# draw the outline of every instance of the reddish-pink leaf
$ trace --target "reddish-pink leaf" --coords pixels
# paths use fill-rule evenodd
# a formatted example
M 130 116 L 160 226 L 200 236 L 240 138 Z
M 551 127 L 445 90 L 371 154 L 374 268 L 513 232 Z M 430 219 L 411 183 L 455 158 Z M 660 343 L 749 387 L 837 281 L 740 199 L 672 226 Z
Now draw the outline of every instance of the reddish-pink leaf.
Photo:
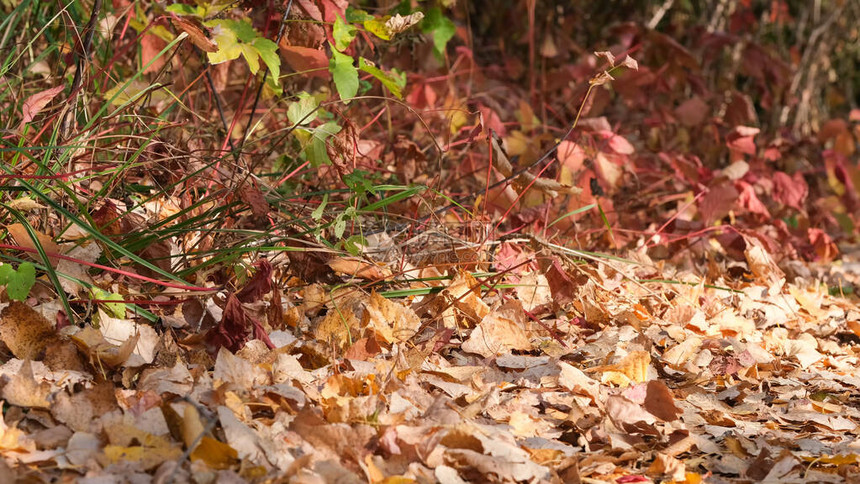
M 140 41 L 141 45 L 141 62 L 143 66 L 150 65 L 143 71 L 146 73 L 158 72 L 166 63 L 166 56 L 156 57 L 167 44 L 164 40 L 151 33 L 147 33 L 141 37 Z
M 294 71 L 301 73 L 308 76 L 326 79 L 330 78 L 329 69 L 329 60 L 324 51 L 313 48 L 299 46 L 287 45 L 282 42 L 279 47 L 286 61 Z
M 761 131 L 757 128 L 742 126 L 738 126 L 728 134 L 726 140 L 727 146 L 733 150 L 750 155 L 755 154 L 756 148 L 754 141 L 754 137 Z
M 635 149 L 632 144 L 623 137 L 610 131 L 599 131 L 597 134 L 602 138 L 606 140 L 610 149 L 616 153 L 624 155 L 629 155 L 634 153 Z
M 565 166 L 572 173 L 577 173 L 583 165 L 586 158 L 586 153 L 578 144 L 565 140 L 560 143 L 557 150 L 557 157 L 561 165 Z
M 694 97 L 684 102 L 675 109 L 675 115 L 681 123 L 687 126 L 695 126 L 701 124 L 706 118 L 709 113 L 708 105 L 698 96 L 694 96 Z
M 24 102 L 22 109 L 21 129 L 25 124 L 31 122 L 39 112 L 53 100 L 53 98 L 63 91 L 64 87 L 62 85 L 39 92 L 28 97 Z
M 760 200 L 756 194 L 753 185 L 743 181 L 738 181 L 737 186 L 741 189 L 738 199 L 739 204 L 750 212 L 756 214 L 761 215 L 768 219 L 770 218 L 770 214 L 765 205 Z
M 725 183 L 710 188 L 707 194 L 703 197 L 699 203 L 699 208 L 704 222 L 709 225 L 715 221 L 720 219 L 727 215 L 733 206 L 739 195 L 734 186 L 730 184 Z
M 807 197 L 809 189 L 807 184 L 801 173 L 796 173 L 791 177 L 783 172 L 775 172 L 772 176 L 774 187 L 773 198 L 777 201 L 785 205 L 801 211 L 804 202 Z
M 493 109 L 482 105 L 478 107 L 482 116 L 482 122 L 483 126 L 492 130 L 495 131 L 498 136 L 504 138 L 507 134 L 506 128 L 499 116 Z
M 297 5 L 314 20 L 322 22 L 324 20 L 322 12 L 313 0 L 297 0 Z
M 644 482 L 653 482 L 648 477 L 639 475 L 626 475 L 628 476 L 623 476 L 615 479 L 615 482 L 621 484 L 633 483 Z

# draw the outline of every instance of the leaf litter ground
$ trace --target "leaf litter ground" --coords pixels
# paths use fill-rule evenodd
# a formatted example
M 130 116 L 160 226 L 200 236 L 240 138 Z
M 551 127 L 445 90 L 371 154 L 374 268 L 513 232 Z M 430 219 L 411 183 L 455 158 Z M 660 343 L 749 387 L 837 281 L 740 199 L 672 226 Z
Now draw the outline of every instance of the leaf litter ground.
M 860 309 L 851 301 L 814 282 L 825 276 L 849 286 L 851 277 L 825 266 L 791 281 L 755 239 L 747 240 L 745 282 L 706 287 L 695 274 L 662 269 L 642 251 L 627 253 L 627 260 L 583 259 L 523 237 L 471 249 L 500 272 L 490 276 L 475 270 L 491 265 L 480 261 L 435 282 L 414 282 L 411 287 L 434 287 L 429 295 L 387 298 L 354 285 L 332 290 L 316 283 L 296 293 L 274 281 L 282 272 L 262 258 L 252 278 L 220 305 L 190 300 L 180 309 L 163 312 L 169 330 L 160 333 L 98 308 L 100 327 L 56 329 L 42 314 L 20 301 L 3 305 L 0 337 L 11 354 L 0 369 L 6 413 L 0 441 L 6 462 L 4 479 L 81 475 L 81 482 L 175 482 L 221 480 L 321 482 L 638 482 L 655 481 L 718 482 L 723 478 L 791 482 L 841 482 L 857 460 L 858 385 L 857 342 L 860 331 Z M 215 321 L 202 340 L 194 330 L 194 318 Z M 407 259 L 393 243 L 384 250 L 387 260 Z M 441 274 L 438 266 L 424 264 L 421 272 Z

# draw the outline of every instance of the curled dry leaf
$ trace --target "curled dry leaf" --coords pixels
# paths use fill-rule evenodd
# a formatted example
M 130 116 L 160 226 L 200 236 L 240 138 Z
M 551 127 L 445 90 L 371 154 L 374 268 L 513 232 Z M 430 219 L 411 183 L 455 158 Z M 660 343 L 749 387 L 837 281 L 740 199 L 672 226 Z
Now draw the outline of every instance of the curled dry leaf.
M 176 28 L 188 34 L 189 37 L 193 44 L 205 52 L 213 53 L 218 51 L 218 45 L 204 34 L 204 27 L 193 18 L 173 16 L 170 20 Z
M 424 13 L 419 11 L 406 16 L 401 16 L 400 14 L 396 14 L 387 20 L 385 24 L 386 29 L 390 37 L 392 38 L 396 35 L 408 29 L 412 26 L 420 22 L 424 17 Z
M 381 281 L 391 277 L 391 271 L 384 267 L 353 257 L 336 257 L 326 262 L 335 273 L 367 280 L 372 281 Z
M 611 52 L 607 51 L 597 51 L 599 52 L 594 52 L 594 55 L 599 58 L 605 59 L 610 65 L 614 67 L 615 65 L 615 58 L 613 54 Z
M 115 368 L 126 362 L 133 352 L 140 335 L 136 334 L 118 346 L 107 341 L 100 331 L 90 326 L 88 326 L 72 335 L 71 339 L 80 350 L 89 357 L 91 365 L 96 368 L 100 368 L 104 366 Z

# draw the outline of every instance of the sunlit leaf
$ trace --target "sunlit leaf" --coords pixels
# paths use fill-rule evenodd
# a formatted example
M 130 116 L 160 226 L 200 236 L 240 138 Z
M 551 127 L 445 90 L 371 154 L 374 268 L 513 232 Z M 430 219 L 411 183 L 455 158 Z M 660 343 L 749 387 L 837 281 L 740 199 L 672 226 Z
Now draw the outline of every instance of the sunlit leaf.
M 361 70 L 370 74 L 382 83 L 393 95 L 399 99 L 402 99 L 402 91 L 406 83 L 406 75 L 403 73 L 397 73 L 396 71 L 386 72 L 371 64 L 369 61 L 362 57 L 359 57 L 359 65 Z
M 354 61 L 352 57 L 338 52 L 332 48 L 332 57 L 330 60 L 329 68 L 340 98 L 346 103 L 357 94 L 359 84 L 358 71 L 354 65 Z
M 339 51 L 344 51 L 352 42 L 357 34 L 357 30 L 353 25 L 346 23 L 340 15 L 337 15 L 334 22 L 332 34 L 335 42 L 335 48 Z

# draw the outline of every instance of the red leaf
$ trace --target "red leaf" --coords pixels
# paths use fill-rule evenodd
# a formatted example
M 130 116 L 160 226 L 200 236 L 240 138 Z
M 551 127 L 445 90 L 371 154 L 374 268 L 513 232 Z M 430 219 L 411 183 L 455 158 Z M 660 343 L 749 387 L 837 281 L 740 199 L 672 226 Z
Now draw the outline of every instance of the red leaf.
M 701 213 L 703 221 L 708 225 L 726 216 L 733 206 L 739 195 L 735 187 L 729 184 L 721 184 L 714 187 L 710 188 L 707 194 L 703 197 L 699 203 L 699 209 Z
M 600 130 L 597 134 L 602 138 L 606 140 L 609 147 L 615 153 L 623 155 L 629 155 L 634 153 L 635 149 L 629 141 L 623 137 L 613 132 Z
M 297 0 L 297 5 L 314 20 L 321 22 L 324 20 L 322 12 L 313 0 Z
M 731 100 L 726 107 L 723 118 L 725 123 L 729 125 L 737 125 L 747 123 L 754 123 L 757 118 L 754 106 L 750 97 L 746 95 L 737 92 L 733 92 L 731 96 Z
M 568 303 L 574 300 L 575 298 L 577 284 L 565 271 L 558 259 L 553 256 L 552 263 L 547 269 L 545 274 L 554 300 L 560 305 Z
M 348 6 L 347 2 L 340 0 L 318 0 L 320 4 L 322 4 L 324 12 L 325 20 L 327 22 L 333 23 L 338 15 L 343 18 L 345 15 L 346 7 Z
M 753 155 L 756 151 L 756 147 L 754 141 L 754 137 L 761 131 L 757 128 L 742 126 L 738 126 L 727 135 L 726 142 L 727 146 L 733 150 L 746 154 Z
M 809 240 L 812 245 L 818 261 L 823 262 L 829 262 L 838 256 L 839 252 L 838 248 L 829 235 L 820 229 L 816 228 L 809 228 L 807 232 Z
M 240 301 L 232 293 L 228 295 L 227 302 L 223 312 L 222 318 L 218 325 L 209 330 L 206 335 L 206 341 L 209 347 L 210 353 L 216 354 L 219 348 L 224 347 L 234 353 L 240 349 L 248 339 L 248 317 L 243 308 Z
M 140 38 L 141 46 L 141 63 L 145 66 L 153 61 L 143 72 L 146 73 L 158 72 L 166 63 L 167 56 L 156 57 L 167 44 L 164 40 L 151 33 L 147 33 Z
M 773 196 L 775 200 L 785 205 L 796 209 L 801 210 L 809 191 L 808 186 L 801 173 L 796 173 L 791 177 L 787 174 L 783 172 L 775 172 L 772 177 L 774 184 L 774 191 Z
M 273 269 L 271 263 L 266 259 L 261 259 L 254 265 L 259 269 L 248 282 L 244 288 L 236 294 L 236 298 L 242 302 L 250 303 L 262 299 L 263 295 L 269 293 L 272 289 L 272 282 L 271 278 Z
M 263 341 L 271 350 L 275 347 L 269 338 L 261 323 L 247 314 L 242 304 L 234 294 L 230 293 L 220 322 L 206 333 L 205 339 L 210 353 L 215 354 L 222 346 L 234 353 L 241 349 L 250 337 Z
M 22 109 L 22 118 L 19 130 L 23 128 L 25 124 L 31 122 L 38 113 L 53 100 L 54 97 L 64 90 L 64 86 L 56 86 L 56 87 L 45 90 L 30 96 L 24 101 Z
M 708 105 L 698 96 L 694 96 L 694 97 L 684 102 L 675 109 L 675 115 L 681 123 L 687 126 L 695 126 L 701 124 L 706 118 L 709 113 Z
M 307 47 L 287 45 L 283 41 L 279 47 L 286 61 L 294 71 L 303 73 L 304 75 L 326 79 L 330 76 L 328 68 L 329 66 L 329 60 L 324 51 L 318 49 Z
M 739 204 L 750 212 L 756 214 L 764 216 L 766 218 L 770 219 L 770 214 L 766 207 L 760 200 L 756 194 L 753 186 L 746 182 L 740 181 L 736 183 L 741 189 L 738 199 Z

